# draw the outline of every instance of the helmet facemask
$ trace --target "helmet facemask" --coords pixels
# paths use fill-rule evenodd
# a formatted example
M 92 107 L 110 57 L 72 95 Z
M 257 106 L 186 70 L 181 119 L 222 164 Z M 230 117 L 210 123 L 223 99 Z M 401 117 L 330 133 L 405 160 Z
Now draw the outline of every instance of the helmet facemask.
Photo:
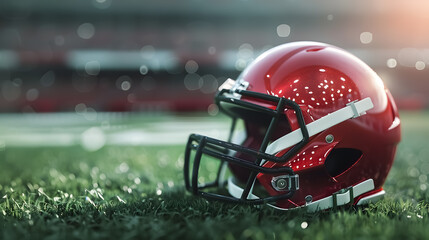
M 290 167 L 270 168 L 264 168 L 262 165 L 267 161 L 282 163 L 286 162 L 289 158 L 298 152 L 308 141 L 309 137 L 301 110 L 298 104 L 290 100 L 286 99 L 250 91 L 235 89 L 233 92 L 227 89 L 222 89 L 217 95 L 215 99 L 221 111 L 232 117 L 233 121 L 230 133 L 229 141 L 223 141 L 207 137 L 194 134 L 190 136 L 186 149 L 184 170 L 186 187 L 195 194 L 210 198 L 230 201 L 235 202 L 259 204 L 276 201 L 290 198 L 298 188 L 298 182 L 293 181 L 284 194 L 257 199 L 250 199 L 251 191 L 255 183 L 258 173 L 294 176 L 296 175 Z M 222 170 L 219 170 L 215 181 L 207 184 L 198 184 L 198 173 L 202 155 L 207 155 L 220 160 L 221 162 L 220 168 L 224 168 L 225 163 L 232 165 L 232 172 L 247 169 L 239 178 L 246 183 L 240 198 L 238 198 L 200 191 L 209 187 L 218 187 L 224 185 L 221 179 Z M 269 154 L 265 153 L 267 147 L 274 137 L 279 135 L 278 129 L 282 126 L 286 126 L 284 111 L 291 108 L 295 112 L 300 126 L 300 130 L 303 137 L 299 143 L 289 149 L 286 153 L 279 157 L 274 154 Z M 244 117 L 244 120 L 251 118 L 256 113 L 265 117 L 255 118 L 255 121 L 245 120 L 248 135 L 246 139 L 249 147 L 232 143 L 231 139 L 234 132 L 237 117 Z M 243 101 L 231 95 L 239 95 L 272 103 L 273 109 L 255 104 L 247 101 Z M 237 106 L 242 110 L 238 115 L 230 112 L 226 106 L 231 104 Z M 195 150 L 195 154 L 192 171 L 192 179 L 189 174 L 191 150 Z M 266 128 L 265 132 L 261 132 L 263 123 L 269 123 Z M 282 130 L 286 133 L 289 133 L 289 128 Z M 251 128 L 256 126 L 256 130 Z

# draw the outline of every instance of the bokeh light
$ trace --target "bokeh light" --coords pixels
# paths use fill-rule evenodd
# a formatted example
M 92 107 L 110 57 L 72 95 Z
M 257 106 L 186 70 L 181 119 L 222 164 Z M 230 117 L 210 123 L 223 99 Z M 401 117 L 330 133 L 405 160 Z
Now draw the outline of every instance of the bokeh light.
M 387 65 L 387 67 L 391 68 L 395 68 L 397 66 L 397 62 L 396 59 L 392 58 L 389 58 L 386 63 Z
M 100 70 L 100 63 L 97 61 L 90 61 L 85 64 L 85 70 L 87 74 L 95 76 L 99 74 Z
M 93 151 L 97 151 L 98 150 L 104 146 L 106 142 L 106 137 L 104 133 L 100 128 L 96 127 L 92 127 L 82 133 L 81 140 L 81 144 L 84 149 L 91 152 Z
M 26 93 L 26 99 L 29 101 L 35 101 L 39 96 L 39 92 L 38 90 L 33 88 L 34 89 L 29 89 Z
M 285 24 L 279 24 L 281 25 L 277 26 L 277 35 L 280 37 L 288 37 L 290 35 L 291 29 L 289 25 Z
M 191 90 L 197 90 L 201 88 L 203 84 L 203 81 L 199 74 L 194 73 L 190 73 L 185 76 L 184 82 L 186 89 Z
M 147 66 L 145 65 L 141 65 L 139 70 L 142 75 L 146 75 L 147 74 L 149 70 Z
M 89 39 L 93 37 L 95 33 L 95 28 L 93 24 L 89 23 L 84 23 L 78 26 L 77 33 L 80 38 L 85 39 Z
M 193 60 L 188 60 L 185 65 L 185 69 L 187 73 L 193 73 L 197 72 L 199 66 L 197 62 Z
M 370 32 L 362 32 L 360 35 L 360 39 L 361 43 L 366 44 L 368 44 L 372 42 L 373 38 L 373 34 Z

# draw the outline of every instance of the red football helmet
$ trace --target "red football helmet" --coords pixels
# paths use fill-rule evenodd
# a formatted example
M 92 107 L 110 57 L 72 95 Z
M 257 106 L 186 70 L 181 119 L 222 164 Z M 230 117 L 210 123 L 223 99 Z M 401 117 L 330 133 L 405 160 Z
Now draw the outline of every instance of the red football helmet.
M 288 209 L 305 206 L 310 212 L 348 204 L 363 204 L 375 201 L 384 195 L 383 185 L 393 162 L 397 145 L 400 140 L 400 120 L 394 100 L 377 74 L 361 60 L 340 48 L 326 44 L 314 42 L 296 42 L 278 46 L 264 53 L 245 69 L 236 81 L 228 79 L 221 87 L 215 98 L 216 103 L 220 110 L 233 118 L 233 123 L 229 140 L 225 141 L 194 134 L 190 136 L 186 147 L 184 172 L 186 188 L 197 195 L 201 195 L 207 198 L 240 203 L 268 204 L 280 209 Z M 207 184 L 199 182 L 199 170 L 202 157 L 206 155 L 220 160 L 222 163 L 215 181 Z M 242 119 L 245 127 L 245 139 L 239 142 L 233 138 L 236 119 Z M 228 184 L 229 196 L 202 190 L 208 187 L 218 187 Z M 226 183 L 222 178 L 222 170 L 227 164 L 233 176 Z M 192 164 L 192 177 L 188 175 Z M 196 153 L 191 157 L 194 149 Z

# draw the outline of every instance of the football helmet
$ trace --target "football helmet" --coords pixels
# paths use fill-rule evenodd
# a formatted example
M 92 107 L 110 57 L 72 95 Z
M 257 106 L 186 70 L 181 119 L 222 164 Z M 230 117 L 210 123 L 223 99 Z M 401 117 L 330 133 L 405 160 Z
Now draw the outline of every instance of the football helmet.
M 281 45 L 266 51 L 251 63 L 240 75 L 236 81 L 228 79 L 220 88 L 214 99 L 219 110 L 232 118 L 232 125 L 228 141 L 195 134 L 190 135 L 185 149 L 184 178 L 186 188 L 194 194 L 210 199 L 239 203 L 256 204 L 267 204 L 279 209 L 288 209 L 305 207 L 309 211 L 316 211 L 344 205 L 359 205 L 375 201 L 382 197 L 385 193 L 382 187 L 393 163 L 397 145 L 400 140 L 400 121 L 397 108 L 391 95 L 378 75 L 368 66 L 358 58 L 342 49 L 331 45 L 315 42 L 295 42 Z M 218 159 L 220 164 L 214 182 L 201 182 L 200 167 L 205 162 L 205 158 Z M 235 129 L 236 121 L 241 119 L 244 124 L 241 140 Z M 228 193 L 220 191 L 210 191 L 209 187 L 227 187 Z M 224 181 L 225 166 L 229 167 L 230 177 Z

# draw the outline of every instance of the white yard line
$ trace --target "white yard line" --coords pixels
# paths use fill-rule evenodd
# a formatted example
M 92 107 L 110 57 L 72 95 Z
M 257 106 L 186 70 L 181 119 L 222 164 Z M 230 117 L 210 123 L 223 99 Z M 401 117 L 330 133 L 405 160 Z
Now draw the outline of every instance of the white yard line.
M 136 146 L 140 145 L 144 146 L 163 145 L 178 145 L 186 143 L 189 134 L 194 133 L 225 139 L 228 133 L 229 125 L 229 121 L 219 121 L 219 119 L 212 120 L 206 117 L 199 118 L 191 117 L 169 117 L 153 120 L 140 116 L 127 116 L 125 120 L 121 119 L 119 121 L 116 113 L 112 121 L 109 120 L 108 114 L 104 114 L 103 121 L 90 121 L 76 117 L 76 114 L 61 113 L 57 114 L 40 115 L 36 114 L 31 116 L 15 114 L 13 115 L 0 115 L 0 149 L 6 147 L 55 147 L 81 145 L 86 149 L 90 151 L 96 150 L 106 145 Z

